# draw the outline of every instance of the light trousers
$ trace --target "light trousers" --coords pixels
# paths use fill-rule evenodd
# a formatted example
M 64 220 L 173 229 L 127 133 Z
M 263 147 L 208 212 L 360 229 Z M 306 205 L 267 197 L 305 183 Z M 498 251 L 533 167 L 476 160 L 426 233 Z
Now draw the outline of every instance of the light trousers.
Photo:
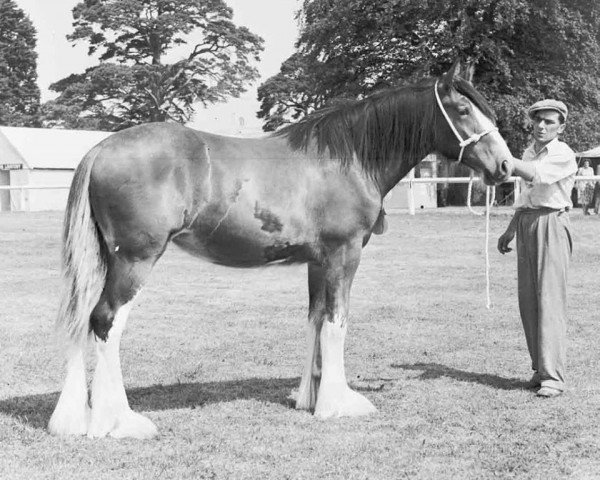
M 548 209 L 526 210 L 520 212 L 517 224 L 518 288 L 519 308 L 532 365 L 543 386 L 564 390 L 565 376 L 566 333 L 567 313 L 567 278 L 572 249 L 572 242 L 568 212 Z

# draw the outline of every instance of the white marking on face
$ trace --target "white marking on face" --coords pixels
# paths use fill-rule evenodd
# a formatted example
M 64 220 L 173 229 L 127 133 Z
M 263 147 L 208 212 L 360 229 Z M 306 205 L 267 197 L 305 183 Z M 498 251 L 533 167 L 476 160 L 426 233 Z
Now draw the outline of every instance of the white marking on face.
M 481 133 L 495 128 L 495 126 L 491 119 L 484 115 L 482 111 L 473 104 L 472 114 L 479 127 L 478 131 L 472 133 Z M 491 136 L 493 139 L 495 144 L 500 146 L 504 151 L 500 157 L 506 159 L 512 158 L 512 155 L 504 139 L 501 135 L 498 130 L 495 130 L 482 137 L 480 141 L 486 141 L 485 136 Z
M 491 129 L 495 127 L 491 119 L 484 115 L 483 113 L 477 106 L 473 105 L 472 112 L 473 117 L 474 117 L 476 122 L 479 126 L 480 131 L 485 131 Z M 479 132 L 473 132 L 476 133 L 481 133 Z

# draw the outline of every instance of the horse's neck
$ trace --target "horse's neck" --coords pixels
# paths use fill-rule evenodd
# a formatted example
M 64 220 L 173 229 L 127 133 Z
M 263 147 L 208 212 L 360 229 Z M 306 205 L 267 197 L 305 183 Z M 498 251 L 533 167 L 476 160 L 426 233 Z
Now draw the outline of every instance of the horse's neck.
M 411 160 L 402 159 L 396 162 L 390 162 L 385 169 L 376 175 L 376 182 L 383 198 L 399 183 L 401 179 L 405 177 L 415 166 L 419 164 L 422 159 Z M 427 155 L 423 155 L 424 158 Z

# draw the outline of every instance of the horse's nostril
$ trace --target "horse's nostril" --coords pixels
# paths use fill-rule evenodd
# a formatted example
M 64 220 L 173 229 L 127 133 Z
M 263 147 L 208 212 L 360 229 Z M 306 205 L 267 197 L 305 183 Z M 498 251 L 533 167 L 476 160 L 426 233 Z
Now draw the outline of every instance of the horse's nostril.
M 501 171 L 505 174 L 511 173 L 510 172 L 510 165 L 508 161 L 506 160 L 502 162 L 501 167 Z

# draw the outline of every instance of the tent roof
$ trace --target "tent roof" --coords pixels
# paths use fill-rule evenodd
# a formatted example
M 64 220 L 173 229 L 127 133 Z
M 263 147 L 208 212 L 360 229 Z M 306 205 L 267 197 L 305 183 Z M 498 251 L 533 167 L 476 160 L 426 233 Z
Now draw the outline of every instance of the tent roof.
M 16 149 L 11 143 L 9 139 L 0 131 L 0 169 L 3 165 L 12 164 L 17 164 L 27 166 L 27 163 L 24 159 Z
M 9 159 L 16 154 L 20 159 L 20 163 L 29 168 L 36 169 L 74 169 L 83 157 L 92 147 L 111 134 L 111 132 L 55 129 L 30 128 L 22 127 L 2 127 L 0 129 L 0 158 L 4 158 L 5 151 L 12 152 L 7 155 Z M 9 146 L 7 148 L 3 138 L 8 141 Z M 0 164 L 13 162 L 6 162 L 0 160 Z
M 599 146 L 583 152 L 580 152 L 576 153 L 577 158 L 578 157 L 587 158 L 593 158 L 600 157 L 600 146 Z

